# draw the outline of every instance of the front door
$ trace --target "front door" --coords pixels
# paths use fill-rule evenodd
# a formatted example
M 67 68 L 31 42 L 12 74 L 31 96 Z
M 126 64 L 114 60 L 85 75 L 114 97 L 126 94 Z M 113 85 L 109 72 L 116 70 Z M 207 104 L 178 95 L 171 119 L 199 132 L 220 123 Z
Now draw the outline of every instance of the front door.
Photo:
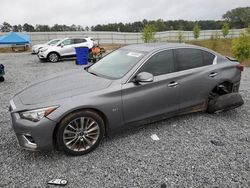
M 122 91 L 123 113 L 125 122 L 129 123 L 160 115 L 169 113 L 178 112 L 179 108 L 179 93 L 180 95 L 178 84 L 175 80 L 173 50 L 163 50 L 165 51 L 158 52 L 149 58 L 143 65 L 135 75 L 139 74 L 141 72 L 148 72 L 154 75 L 154 81 L 149 83 L 143 84 L 138 84 L 133 82 L 132 80 L 122 86 Z
M 60 51 L 61 56 L 66 57 L 70 57 L 74 55 L 75 55 L 75 48 L 74 39 L 68 39 L 64 40 L 61 44 L 63 45 L 59 48 L 61 48 Z

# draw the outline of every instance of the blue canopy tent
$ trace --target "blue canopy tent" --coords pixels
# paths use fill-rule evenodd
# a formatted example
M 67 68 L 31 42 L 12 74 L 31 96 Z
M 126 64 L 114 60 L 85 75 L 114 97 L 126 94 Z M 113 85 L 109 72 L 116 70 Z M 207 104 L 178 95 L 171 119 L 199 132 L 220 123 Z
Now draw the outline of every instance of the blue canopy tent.
M 29 47 L 30 40 L 30 36 L 29 35 L 13 32 L 9 32 L 9 33 L 5 35 L 0 37 L 0 45 L 11 45 L 13 51 L 17 51 L 17 49 L 15 48 L 23 47 L 23 50 L 27 50 L 25 49 Z
M 11 32 L 5 35 L 0 37 L 0 45 L 3 44 L 29 44 L 30 42 L 30 37 L 29 35 L 13 32 Z

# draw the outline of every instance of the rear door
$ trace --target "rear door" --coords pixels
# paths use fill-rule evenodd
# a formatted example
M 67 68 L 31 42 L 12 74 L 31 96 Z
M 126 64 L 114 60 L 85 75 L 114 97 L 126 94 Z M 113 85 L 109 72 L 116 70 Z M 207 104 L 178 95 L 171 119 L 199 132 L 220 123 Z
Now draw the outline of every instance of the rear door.
M 148 72 L 154 74 L 154 81 L 150 83 L 140 85 L 130 81 L 122 86 L 122 93 L 123 109 L 124 119 L 126 123 L 129 123 L 152 117 L 160 115 L 166 113 L 173 113 L 179 111 L 179 89 L 178 84 L 175 83 L 174 62 L 174 57 L 173 50 L 165 50 L 155 54 L 145 62 L 142 66 L 135 74 L 136 75 L 142 72 Z
M 198 111 L 203 107 L 204 107 L 211 89 L 218 80 L 219 73 L 216 69 L 216 65 L 213 65 L 216 56 L 204 50 L 189 48 L 174 49 L 175 57 L 176 70 L 179 74 L 178 81 L 180 89 L 180 109 L 185 111 L 186 107 L 187 108 L 193 107 L 192 111 Z

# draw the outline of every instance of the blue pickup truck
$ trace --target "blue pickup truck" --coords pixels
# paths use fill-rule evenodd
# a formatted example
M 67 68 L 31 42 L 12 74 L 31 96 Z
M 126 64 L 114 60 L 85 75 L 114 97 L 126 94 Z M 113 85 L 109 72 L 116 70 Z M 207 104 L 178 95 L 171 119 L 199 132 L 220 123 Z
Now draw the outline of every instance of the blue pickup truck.
M 3 77 L 5 73 L 4 69 L 4 65 L 2 64 L 0 64 L 0 82 L 3 82 L 4 81 L 4 77 Z

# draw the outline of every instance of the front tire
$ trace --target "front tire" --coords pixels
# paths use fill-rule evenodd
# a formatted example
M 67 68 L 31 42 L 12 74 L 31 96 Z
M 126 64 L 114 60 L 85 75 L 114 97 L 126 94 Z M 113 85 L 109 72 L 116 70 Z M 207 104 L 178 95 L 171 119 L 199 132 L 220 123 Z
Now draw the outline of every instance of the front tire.
M 54 63 L 58 62 L 60 58 L 58 54 L 54 52 L 50 53 L 48 56 L 48 60 L 53 63 Z
M 57 142 L 59 149 L 64 151 L 66 154 L 73 155 L 81 155 L 86 154 L 92 151 L 99 145 L 101 141 L 104 136 L 105 125 L 103 119 L 96 113 L 92 111 L 88 110 L 84 110 L 82 111 L 78 111 L 70 114 L 62 120 L 59 126 L 57 133 Z

